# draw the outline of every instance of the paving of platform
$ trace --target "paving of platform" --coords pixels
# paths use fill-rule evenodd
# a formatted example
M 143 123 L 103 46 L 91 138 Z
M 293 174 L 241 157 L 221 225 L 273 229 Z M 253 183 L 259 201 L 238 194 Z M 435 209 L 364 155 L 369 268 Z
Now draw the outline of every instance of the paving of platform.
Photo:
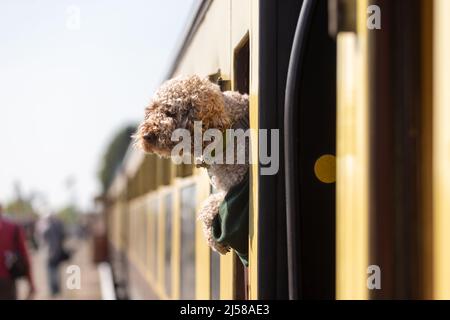
M 90 240 L 81 241 L 77 240 L 69 242 L 70 248 L 77 248 L 70 261 L 61 265 L 60 269 L 61 283 L 61 294 L 52 297 L 49 292 L 47 282 L 47 276 L 44 250 L 40 250 L 32 252 L 32 260 L 33 272 L 36 288 L 35 300 L 94 300 L 101 299 L 100 282 L 97 267 L 92 261 L 92 256 L 91 252 L 92 248 Z M 80 268 L 81 282 L 81 289 L 69 289 L 67 283 L 68 278 L 70 274 L 66 273 L 71 269 L 67 269 L 74 264 Z M 25 281 L 20 281 L 18 285 L 19 297 L 23 299 L 26 295 L 27 290 Z

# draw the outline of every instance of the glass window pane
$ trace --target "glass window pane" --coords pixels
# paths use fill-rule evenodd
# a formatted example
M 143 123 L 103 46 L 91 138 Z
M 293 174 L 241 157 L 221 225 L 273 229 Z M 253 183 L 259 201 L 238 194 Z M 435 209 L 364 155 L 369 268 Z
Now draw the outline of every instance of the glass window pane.
M 147 233 L 147 223 L 146 206 L 144 202 L 141 206 L 139 214 L 141 215 L 142 219 L 140 229 L 141 227 L 141 235 L 142 239 L 140 239 L 141 248 L 140 257 L 139 257 L 144 264 L 145 265 L 146 265 L 147 259 L 147 242 L 145 238 L 145 237 Z
M 155 198 L 150 201 L 149 216 L 151 232 L 150 237 L 151 235 L 151 242 L 149 248 L 152 252 L 149 252 L 150 256 L 150 270 L 155 280 L 158 276 L 157 271 L 158 270 L 157 265 L 158 260 L 157 259 L 158 245 L 157 247 L 158 239 L 158 200 L 159 199 Z
M 172 274 L 172 256 L 171 258 L 172 250 L 172 225 L 173 205 L 172 203 L 173 199 L 172 194 L 167 194 L 164 199 L 165 215 L 165 273 L 165 283 L 166 293 L 170 298 L 171 294 L 171 288 L 172 284 L 171 280 Z
M 181 299 L 195 299 L 195 221 L 196 189 L 195 185 L 185 187 L 181 191 L 181 289 Z
M 211 250 L 210 259 L 210 275 L 211 295 L 211 299 L 214 300 L 219 300 L 220 298 L 220 254 L 215 251 Z

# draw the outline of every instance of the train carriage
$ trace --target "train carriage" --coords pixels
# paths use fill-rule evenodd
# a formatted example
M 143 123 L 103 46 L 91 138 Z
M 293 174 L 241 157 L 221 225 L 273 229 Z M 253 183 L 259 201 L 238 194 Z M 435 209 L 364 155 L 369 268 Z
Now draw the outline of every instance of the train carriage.
M 249 268 L 244 267 L 234 252 L 221 256 L 206 245 L 196 214 L 202 201 L 212 192 L 206 171 L 187 165 L 175 165 L 169 160 L 143 154 L 131 147 L 107 195 L 106 212 L 110 253 L 118 296 L 122 298 L 147 299 L 287 299 L 450 298 L 450 252 L 447 248 L 450 224 L 448 205 L 450 155 L 447 151 L 450 137 L 447 121 L 450 107 L 449 85 L 450 23 L 446 18 L 450 5 L 447 0 L 285 0 L 203 0 L 197 2 L 183 38 L 165 79 L 184 74 L 197 74 L 219 84 L 222 89 L 248 93 L 250 98 L 250 127 L 254 129 L 279 130 L 278 171 L 271 175 L 260 174 L 267 164 L 260 161 L 258 143 L 252 143 L 252 158 L 258 160 L 250 167 Z M 253 135 L 252 142 L 261 142 L 261 136 Z

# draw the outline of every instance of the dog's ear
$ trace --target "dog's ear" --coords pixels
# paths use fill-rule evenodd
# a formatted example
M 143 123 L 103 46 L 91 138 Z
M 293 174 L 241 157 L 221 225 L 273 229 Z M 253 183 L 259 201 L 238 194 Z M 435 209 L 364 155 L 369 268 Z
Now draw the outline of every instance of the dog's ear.
M 191 105 L 190 107 L 185 110 L 185 111 L 180 113 L 179 126 L 177 127 L 181 128 L 186 129 L 187 126 L 190 120 L 191 122 L 194 120 L 195 112 L 194 107 Z
M 229 128 L 230 124 L 230 120 L 227 112 L 225 109 L 225 100 L 223 92 L 221 92 L 219 87 L 213 83 L 209 82 L 209 86 L 205 86 L 206 88 L 202 92 L 201 96 L 195 104 L 197 108 L 196 117 L 202 121 L 203 127 L 204 129 L 208 129 L 212 128 L 222 130 Z

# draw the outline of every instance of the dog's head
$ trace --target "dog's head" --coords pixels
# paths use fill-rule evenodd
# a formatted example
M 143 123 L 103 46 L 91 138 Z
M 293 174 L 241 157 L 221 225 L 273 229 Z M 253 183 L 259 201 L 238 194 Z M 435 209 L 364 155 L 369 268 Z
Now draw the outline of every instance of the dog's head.
M 194 125 L 194 121 L 201 121 L 203 132 L 208 129 L 215 128 L 220 130 L 224 130 L 230 126 L 230 120 L 224 109 L 224 99 L 219 87 L 208 80 L 195 76 L 179 77 L 166 81 L 156 92 L 150 104 L 145 110 L 145 119 L 140 125 L 134 137 L 136 145 L 146 152 L 159 154 L 160 156 L 169 157 L 172 149 L 178 142 L 171 140 L 172 134 L 176 129 L 186 129 L 190 131 L 191 137 L 193 137 Z

